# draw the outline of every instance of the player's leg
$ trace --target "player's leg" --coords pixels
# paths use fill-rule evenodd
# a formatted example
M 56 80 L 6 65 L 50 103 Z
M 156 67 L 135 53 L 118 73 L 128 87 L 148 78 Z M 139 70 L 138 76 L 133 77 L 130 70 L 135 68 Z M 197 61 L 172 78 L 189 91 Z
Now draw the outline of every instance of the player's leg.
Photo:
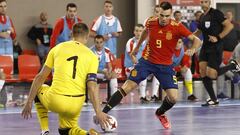
M 40 89 L 38 94 L 35 99 L 35 106 L 37 113 L 38 120 L 40 124 L 40 127 L 42 131 L 42 135 L 44 135 L 45 132 L 49 132 L 48 117 L 48 111 L 47 106 L 48 102 L 47 97 L 47 92 L 49 88 L 49 86 L 47 85 L 42 85 L 42 87 Z
M 196 101 L 198 99 L 194 96 L 193 92 L 193 88 L 192 77 L 192 73 L 190 69 L 191 68 L 183 67 L 185 68 L 181 70 L 181 73 L 184 78 L 184 83 L 187 91 L 189 95 L 188 98 L 188 100 L 192 101 Z
M 126 96 L 126 95 L 137 87 L 137 83 L 133 81 L 129 80 L 127 80 L 123 85 L 123 86 L 116 91 L 111 97 L 108 102 L 105 106 L 103 110 L 104 113 L 108 113 L 110 110 L 121 102 L 122 98 Z
M 110 83 L 111 93 L 115 93 L 117 91 L 118 87 L 118 83 L 117 78 L 112 78 L 114 79 L 110 79 Z
M 77 115 L 74 117 L 68 116 L 65 114 L 59 114 L 59 120 L 60 128 L 58 130 L 60 135 L 85 135 L 89 132 L 83 129 L 78 126 L 78 117 L 81 115 Z
M 0 93 L 5 83 L 5 75 L 2 68 L 0 68 Z
M 157 95 L 157 91 L 158 93 L 160 83 L 159 82 L 155 76 L 153 76 L 152 85 L 152 93 L 151 100 L 157 102 L 155 101 L 159 101 L 159 99 Z
M 5 80 L 1 80 L 0 78 L 0 91 L 1 91 L 5 83 Z
M 217 101 L 217 98 L 216 98 L 212 84 L 213 84 L 212 81 L 213 80 L 209 77 L 210 71 L 212 76 L 217 74 L 214 70 L 213 68 L 209 69 L 209 65 L 212 63 L 216 63 L 216 57 L 217 59 L 216 51 L 214 55 L 211 55 L 215 52 L 211 52 L 211 54 L 206 52 L 207 51 L 205 47 L 204 49 L 204 46 L 203 46 L 200 52 L 200 57 L 199 55 L 200 60 L 199 64 L 200 70 L 200 74 L 202 78 L 202 83 L 203 81 L 204 86 L 210 97 L 210 101 L 208 98 L 205 104 L 202 104 L 202 106 L 206 106 L 210 105 L 208 104 L 209 102 L 216 103 L 213 101 Z
M 82 107 L 85 100 L 85 98 L 84 96 L 80 97 L 72 97 L 62 96 L 59 98 L 60 97 L 55 97 L 55 101 L 57 102 L 51 103 L 51 110 L 54 110 L 54 112 L 57 112 L 59 116 L 59 130 L 58 130 L 60 135 L 87 135 L 88 133 L 89 132 L 83 129 L 78 126 L 78 119 L 79 119 Z M 61 107 L 59 104 L 58 106 L 56 105 L 60 103 L 61 103 Z
M 128 79 L 118 91 L 113 94 L 108 102 L 105 106 L 103 110 L 104 113 L 107 113 L 114 107 L 118 104 L 119 104 L 123 97 L 127 96 L 126 95 L 137 87 L 137 83 L 138 85 L 142 80 L 146 79 L 146 78 L 150 73 L 151 69 L 151 65 L 149 65 L 149 63 L 144 60 L 140 60 L 138 64 L 134 67 L 136 68 L 132 70 Z
M 166 92 L 166 96 L 161 105 L 156 111 L 156 115 L 159 119 L 163 126 L 163 127 L 167 129 L 171 127 L 171 125 L 166 116 L 165 113 L 167 111 L 173 107 L 177 100 L 177 96 L 178 92 L 177 90 L 178 88 L 177 79 L 173 70 L 171 66 L 165 67 L 167 66 L 162 66 L 162 68 L 160 68 L 158 72 L 157 70 L 154 74 L 161 84 L 162 87 L 165 91 Z
M 139 83 L 139 89 L 140 93 L 139 91 L 140 95 L 140 102 L 143 103 L 148 103 L 149 102 L 146 97 L 146 93 L 147 79 L 144 80 Z

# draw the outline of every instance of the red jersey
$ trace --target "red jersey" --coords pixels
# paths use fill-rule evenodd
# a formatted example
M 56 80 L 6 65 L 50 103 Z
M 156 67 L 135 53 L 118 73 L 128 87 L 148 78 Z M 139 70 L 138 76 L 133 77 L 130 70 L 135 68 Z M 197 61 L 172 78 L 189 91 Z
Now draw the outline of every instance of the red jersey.
M 159 25 L 159 18 L 149 18 L 146 23 L 146 28 L 148 32 L 149 36 L 149 41 L 143 52 L 143 53 L 142 57 L 146 60 L 150 61 L 152 63 L 156 64 L 171 65 L 172 63 L 172 57 L 174 53 L 176 53 L 175 49 L 177 44 L 178 39 L 183 37 L 187 37 L 192 34 L 182 23 L 178 23 L 174 20 L 170 20 L 170 22 L 168 25 L 164 26 Z
M 61 19 L 57 20 L 55 27 L 54 27 L 50 41 L 50 48 L 53 48 L 55 46 L 57 38 L 63 30 L 64 26 L 64 20 L 63 18 L 59 18 Z M 66 19 L 68 26 L 69 29 L 72 29 L 72 27 L 75 23 L 75 20 L 74 19 L 70 19 L 66 17 Z M 78 16 L 77 20 L 78 18 L 78 22 L 82 22 L 82 21 Z
M 13 40 L 16 38 L 16 32 L 14 26 L 10 17 L 9 18 L 11 25 L 12 29 L 13 27 L 13 33 L 12 31 L 10 35 Z M 2 24 L 6 24 L 7 22 L 7 16 L 5 15 L 0 15 L 0 23 Z

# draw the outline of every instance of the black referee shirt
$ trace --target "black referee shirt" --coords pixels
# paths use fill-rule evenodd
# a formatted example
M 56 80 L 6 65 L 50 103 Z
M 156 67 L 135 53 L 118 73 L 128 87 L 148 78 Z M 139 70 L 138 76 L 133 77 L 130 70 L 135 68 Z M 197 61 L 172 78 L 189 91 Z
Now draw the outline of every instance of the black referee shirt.
M 200 18 L 200 22 L 198 26 L 198 29 L 202 31 L 203 36 L 204 40 L 203 38 L 204 45 L 209 45 L 213 44 L 213 43 L 209 41 L 209 39 L 208 35 L 214 36 L 218 36 L 223 30 L 223 26 L 222 24 L 225 20 L 224 14 L 220 11 L 216 9 L 210 8 L 210 9 L 206 15 L 203 14 Z

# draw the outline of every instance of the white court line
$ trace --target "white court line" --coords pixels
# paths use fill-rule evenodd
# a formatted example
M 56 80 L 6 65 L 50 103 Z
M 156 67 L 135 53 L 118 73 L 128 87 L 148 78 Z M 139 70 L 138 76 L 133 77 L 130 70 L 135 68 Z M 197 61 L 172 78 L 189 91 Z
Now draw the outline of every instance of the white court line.
M 112 109 L 116 111 L 121 110 L 135 110 L 150 109 L 156 109 L 160 106 L 158 106 L 154 104 L 154 106 L 128 106 L 130 107 L 118 106 L 119 107 Z M 202 107 L 201 105 L 199 104 L 195 105 L 177 105 L 173 107 L 175 108 L 198 108 Z M 19 110 L 11 111 L 5 110 L 7 111 L 0 111 L 0 115 L 16 114 L 21 114 L 21 110 L 19 107 Z M 231 103 L 233 104 L 229 103 L 230 104 L 225 103 L 227 104 L 220 104 L 217 106 L 215 107 L 219 107 L 224 106 L 222 107 L 229 106 L 240 106 L 240 103 Z M 83 108 L 83 110 L 81 111 L 86 112 L 93 112 L 93 108 L 92 107 L 90 108 Z M 36 113 L 36 110 L 33 110 L 32 113 Z M 203 107 L 204 108 L 208 108 L 207 107 Z M 209 108 L 213 108 L 211 107 L 209 107 Z

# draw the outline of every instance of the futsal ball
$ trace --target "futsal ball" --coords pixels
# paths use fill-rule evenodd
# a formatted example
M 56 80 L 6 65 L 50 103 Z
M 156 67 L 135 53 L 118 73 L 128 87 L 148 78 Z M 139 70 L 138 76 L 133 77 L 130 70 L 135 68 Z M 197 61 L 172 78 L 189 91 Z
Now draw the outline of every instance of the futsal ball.
M 118 125 L 116 118 L 110 115 L 108 116 L 110 117 L 109 120 L 111 122 L 107 124 L 106 128 L 101 127 L 104 132 L 113 132 L 115 129 L 116 131 L 116 129 Z

